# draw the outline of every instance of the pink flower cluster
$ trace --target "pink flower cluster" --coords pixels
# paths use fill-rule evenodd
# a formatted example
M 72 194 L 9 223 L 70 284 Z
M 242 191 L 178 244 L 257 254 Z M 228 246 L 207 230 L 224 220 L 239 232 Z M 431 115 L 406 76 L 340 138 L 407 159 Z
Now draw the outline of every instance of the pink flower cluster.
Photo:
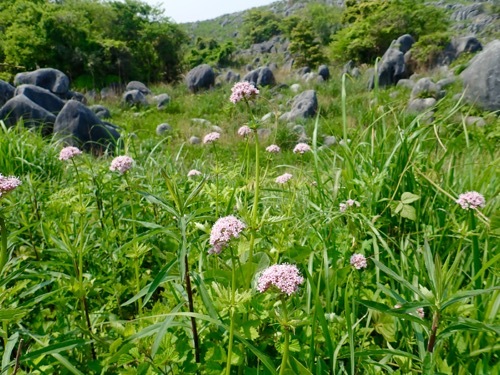
M 301 284 L 304 282 L 304 278 L 300 274 L 298 267 L 285 263 L 283 264 L 273 265 L 264 270 L 258 278 L 257 286 L 257 290 L 262 293 L 275 286 L 280 292 L 290 295 L 296 292 Z
M 188 172 L 187 177 L 193 177 L 198 176 L 203 174 L 199 171 L 194 169 Z
M 250 127 L 245 125 L 245 126 L 240 127 L 237 132 L 239 136 L 245 137 L 251 134 L 252 132 L 251 128 Z
M 352 255 L 350 259 L 350 264 L 355 268 L 358 270 L 362 269 L 367 267 L 367 261 L 364 255 L 357 253 L 356 253 Z
M 277 177 L 275 181 L 276 183 L 280 184 L 284 184 L 288 182 L 293 176 L 293 175 L 289 173 L 286 173 L 282 175 Z
M 349 207 L 355 207 L 353 206 L 360 207 L 360 203 L 357 201 L 350 199 L 349 199 L 344 203 L 340 203 L 339 208 L 340 211 L 342 212 L 346 212 Z
M 111 163 L 110 168 L 111 171 L 117 171 L 121 173 L 122 174 L 126 173 L 133 165 L 134 161 L 131 157 L 127 156 L 119 156 L 115 158 L 114 158 Z
M 230 215 L 225 217 L 218 219 L 213 226 L 211 232 L 209 242 L 213 247 L 213 248 L 209 250 L 209 254 L 219 254 L 223 249 L 229 242 L 232 238 L 238 238 L 240 233 L 246 228 L 245 224 L 234 216 Z
M 17 177 L 11 176 L 7 177 L 0 174 L 0 197 L 1 197 L 7 193 L 15 189 L 20 185 L 22 184 L 21 179 L 20 181 Z
M 230 101 L 235 104 L 242 100 L 249 100 L 255 97 L 259 94 L 259 90 L 252 84 L 248 82 L 244 81 L 243 82 L 239 82 L 235 84 L 232 88 L 232 93 L 230 97 Z
M 59 158 L 59 160 L 64 161 L 71 159 L 75 156 L 82 154 L 82 151 L 78 148 L 73 146 L 69 146 L 64 148 L 60 151 Z
M 274 144 L 271 145 L 266 148 L 266 151 L 269 153 L 279 153 L 281 150 L 279 146 Z
M 216 141 L 220 138 L 220 133 L 216 132 L 211 132 L 204 136 L 203 143 L 206 144 L 212 143 Z
M 462 208 L 466 210 L 471 209 L 475 209 L 479 207 L 484 207 L 485 205 L 485 199 L 483 195 L 477 192 L 473 191 L 469 192 L 467 192 L 459 195 L 459 197 L 456 201 Z
M 293 153 L 298 153 L 303 154 L 307 152 L 311 151 L 311 147 L 308 144 L 304 143 L 298 143 L 295 147 L 294 146 Z

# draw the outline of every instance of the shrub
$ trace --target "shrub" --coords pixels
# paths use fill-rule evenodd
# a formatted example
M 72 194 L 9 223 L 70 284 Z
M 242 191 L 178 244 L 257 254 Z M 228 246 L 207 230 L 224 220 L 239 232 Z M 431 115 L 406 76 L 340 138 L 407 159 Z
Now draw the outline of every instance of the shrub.
M 252 44 L 264 42 L 268 40 L 274 36 L 282 33 L 282 30 L 280 26 L 281 21 L 280 17 L 269 11 L 264 11 L 254 10 L 247 13 L 244 17 L 242 28 L 243 43 L 248 46 Z

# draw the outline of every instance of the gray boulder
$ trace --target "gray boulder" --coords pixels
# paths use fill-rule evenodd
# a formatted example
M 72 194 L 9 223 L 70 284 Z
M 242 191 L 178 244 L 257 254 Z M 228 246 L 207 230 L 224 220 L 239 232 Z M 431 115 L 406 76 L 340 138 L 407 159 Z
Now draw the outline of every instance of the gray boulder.
M 400 79 L 408 77 L 408 73 L 406 69 L 404 58 L 404 54 L 398 49 L 391 47 L 385 52 L 382 58 L 379 65 L 376 73 L 374 73 L 378 75 L 378 81 L 379 87 L 383 87 L 393 85 L 397 83 Z M 372 89 L 375 87 L 375 75 L 372 75 L 369 84 L 369 88 Z
M 473 36 L 468 36 L 464 37 L 455 38 L 447 45 L 440 58 L 438 58 L 438 63 L 442 65 L 447 65 L 457 59 L 461 54 L 466 53 L 475 53 L 481 51 L 483 47 L 479 40 Z
M 115 126 L 104 122 L 96 116 L 93 111 L 78 101 L 70 100 L 65 105 L 57 117 L 54 126 L 54 132 L 65 144 L 96 152 L 102 152 L 110 147 L 115 145 L 120 136 Z
M 153 97 L 153 99 L 157 104 L 157 108 L 159 109 L 163 109 L 170 103 L 171 99 L 169 95 L 165 93 L 164 93 Z
M 485 49 L 475 56 L 470 62 L 468 67 L 460 74 L 465 87 L 465 98 L 470 102 L 475 103 L 479 106 L 487 110 L 495 111 L 500 110 L 500 40 L 495 40 L 486 45 Z
M 0 80 L 0 106 L 2 106 L 10 99 L 14 96 L 15 88 L 15 87 L 11 85 L 7 82 Z
M 45 109 L 34 102 L 24 95 L 21 94 L 14 97 L 6 102 L 0 109 L 0 120 L 2 120 L 8 128 L 15 125 L 21 120 L 23 120 L 23 125 L 28 128 L 41 128 L 43 136 L 51 133 L 56 118 L 55 115 Z
M 198 92 L 198 91 L 211 88 L 215 83 L 215 74 L 213 70 L 210 65 L 206 64 L 202 64 L 190 70 L 186 76 L 186 83 L 189 90 L 194 93 Z
M 313 117 L 316 113 L 318 108 L 318 103 L 316 94 L 316 90 L 307 90 L 294 97 L 291 111 L 283 114 L 280 118 L 282 120 L 286 120 L 291 121 L 296 119 Z
M 110 113 L 109 109 L 102 105 L 93 105 L 88 108 L 91 110 L 95 113 L 98 118 L 102 119 L 106 119 L 111 117 L 111 113 Z
M 415 84 L 412 89 L 411 96 L 412 99 L 422 97 L 433 97 L 437 98 L 439 96 L 440 90 L 439 86 L 432 81 L 431 79 L 426 77 L 427 78 L 422 78 L 418 80 Z
M 232 70 L 228 70 L 223 76 L 223 80 L 228 83 L 235 83 L 240 81 L 240 74 L 238 73 L 233 72 Z
M 189 140 L 189 143 L 194 145 L 195 144 L 199 144 L 201 143 L 201 139 L 199 137 L 195 136 L 191 136 Z
M 62 109 L 64 105 L 64 101 L 50 91 L 41 87 L 29 84 L 24 84 L 17 87 L 14 94 L 15 96 L 19 95 L 23 95 L 27 97 L 32 101 L 46 110 L 52 113 L 56 114 Z
M 415 99 L 411 99 L 408 105 L 407 110 L 409 113 L 413 113 L 416 114 L 424 112 L 433 107 L 434 107 L 437 102 L 436 99 L 432 98 L 417 98 Z
M 69 92 L 70 81 L 66 74 L 56 69 L 50 68 L 43 68 L 30 72 L 17 73 L 14 79 L 14 85 L 18 86 L 22 84 L 30 84 L 45 88 L 58 95 L 64 96 Z
M 128 91 L 137 90 L 141 92 L 142 94 L 146 95 L 151 94 L 151 92 L 149 88 L 144 84 L 142 82 L 136 81 L 130 81 L 127 85 L 125 90 Z
M 321 77 L 323 77 L 323 80 L 328 81 L 330 78 L 330 70 L 327 65 L 321 65 L 318 69 L 318 75 Z
M 140 105 L 147 106 L 148 102 L 145 96 L 141 91 L 134 89 L 135 90 L 128 91 L 123 94 L 122 99 L 125 104 L 132 105 Z
M 163 136 L 172 131 L 172 127 L 167 123 L 161 123 L 163 124 L 159 124 L 156 128 L 156 134 L 159 136 Z
M 415 87 L 415 82 L 409 79 L 401 79 L 397 82 L 396 86 L 398 87 L 402 87 L 410 89 L 413 89 L 414 85 Z
M 483 127 L 486 125 L 486 120 L 485 122 L 484 118 L 475 116 L 467 116 L 465 119 L 465 121 L 466 125 L 470 126 Z
M 265 86 L 274 85 L 276 81 L 272 70 L 267 67 L 260 67 L 248 73 L 244 76 L 243 81 L 251 82 L 258 86 Z
M 393 41 L 392 46 L 393 48 L 397 48 L 398 49 L 404 54 L 411 49 L 412 46 L 415 42 L 414 38 L 409 34 L 405 34 L 405 35 L 400 36 L 397 40 Z

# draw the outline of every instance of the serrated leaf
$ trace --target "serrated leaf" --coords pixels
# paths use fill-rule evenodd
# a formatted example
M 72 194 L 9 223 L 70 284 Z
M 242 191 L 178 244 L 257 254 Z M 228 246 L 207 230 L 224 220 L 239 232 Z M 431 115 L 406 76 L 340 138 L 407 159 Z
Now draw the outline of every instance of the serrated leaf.
M 404 204 L 409 204 L 416 201 L 420 199 L 420 196 L 413 194 L 409 192 L 404 192 L 401 197 L 401 202 Z

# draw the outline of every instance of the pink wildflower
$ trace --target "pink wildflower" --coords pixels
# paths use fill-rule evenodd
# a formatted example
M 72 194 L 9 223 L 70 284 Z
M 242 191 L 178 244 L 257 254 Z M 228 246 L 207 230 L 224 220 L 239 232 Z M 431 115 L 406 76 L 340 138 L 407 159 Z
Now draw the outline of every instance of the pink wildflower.
M 462 208 L 466 210 L 471 209 L 475 209 L 479 207 L 484 207 L 485 205 L 485 199 L 483 195 L 477 192 L 473 191 L 469 192 L 467 192 L 459 195 L 459 197 L 456 201 Z
M 202 174 L 200 171 L 193 169 L 188 172 L 187 177 L 193 177 L 198 176 Z
M 282 175 L 277 177 L 275 181 L 276 183 L 280 184 L 284 184 L 288 182 L 293 176 L 293 175 L 289 173 L 286 173 Z
M 298 267 L 285 263 L 283 264 L 273 265 L 264 270 L 259 276 L 257 284 L 257 290 L 262 293 L 275 286 L 280 292 L 290 295 L 297 291 L 300 285 L 304 282 L 304 278 L 300 274 Z
M 230 101 L 235 104 L 242 100 L 249 100 L 253 98 L 259 94 L 259 90 L 252 84 L 248 82 L 244 81 L 243 82 L 239 82 L 235 84 L 232 88 L 232 93 L 230 97 Z
M 424 319 L 425 315 L 425 313 L 424 308 L 420 307 L 421 308 L 417 308 L 416 311 L 418 315 L 421 319 Z
M 304 143 L 298 143 L 293 150 L 293 153 L 298 153 L 303 154 L 307 152 L 311 151 L 311 147 L 308 144 Z
M 240 127 L 237 132 L 239 136 L 245 137 L 251 134 L 252 132 L 251 128 L 245 125 L 245 126 Z
M 15 189 L 20 185 L 22 184 L 21 179 L 20 181 L 17 177 L 11 176 L 7 177 L 0 174 L 0 197 L 1 197 L 7 193 Z
M 113 159 L 110 166 L 110 170 L 113 171 L 117 171 L 121 173 L 122 174 L 126 173 L 132 166 L 134 162 L 134 161 L 131 157 L 127 156 L 123 155 L 125 156 L 119 156 Z
M 367 267 L 367 261 L 364 255 L 356 253 L 352 255 L 350 259 L 350 264 L 358 270 L 362 269 Z
M 59 160 L 64 161 L 71 159 L 75 156 L 82 154 L 82 151 L 78 148 L 73 146 L 69 146 L 64 148 L 60 151 L 59 158 Z
M 204 144 L 208 144 L 217 141 L 220 137 L 220 133 L 216 132 L 211 132 L 204 136 L 203 142 Z
M 346 212 L 349 207 L 355 207 L 353 206 L 360 207 L 360 203 L 357 201 L 350 199 L 348 199 L 345 203 L 341 203 L 339 204 L 339 208 L 340 212 Z
M 272 153 L 279 153 L 281 150 L 279 146 L 274 144 L 271 145 L 266 148 L 266 150 L 267 152 Z
M 231 215 L 218 219 L 213 226 L 211 231 L 209 243 L 214 247 L 209 250 L 209 254 L 219 254 L 222 250 L 229 242 L 232 238 L 238 238 L 240 234 L 246 226 L 246 225 L 234 216 Z

